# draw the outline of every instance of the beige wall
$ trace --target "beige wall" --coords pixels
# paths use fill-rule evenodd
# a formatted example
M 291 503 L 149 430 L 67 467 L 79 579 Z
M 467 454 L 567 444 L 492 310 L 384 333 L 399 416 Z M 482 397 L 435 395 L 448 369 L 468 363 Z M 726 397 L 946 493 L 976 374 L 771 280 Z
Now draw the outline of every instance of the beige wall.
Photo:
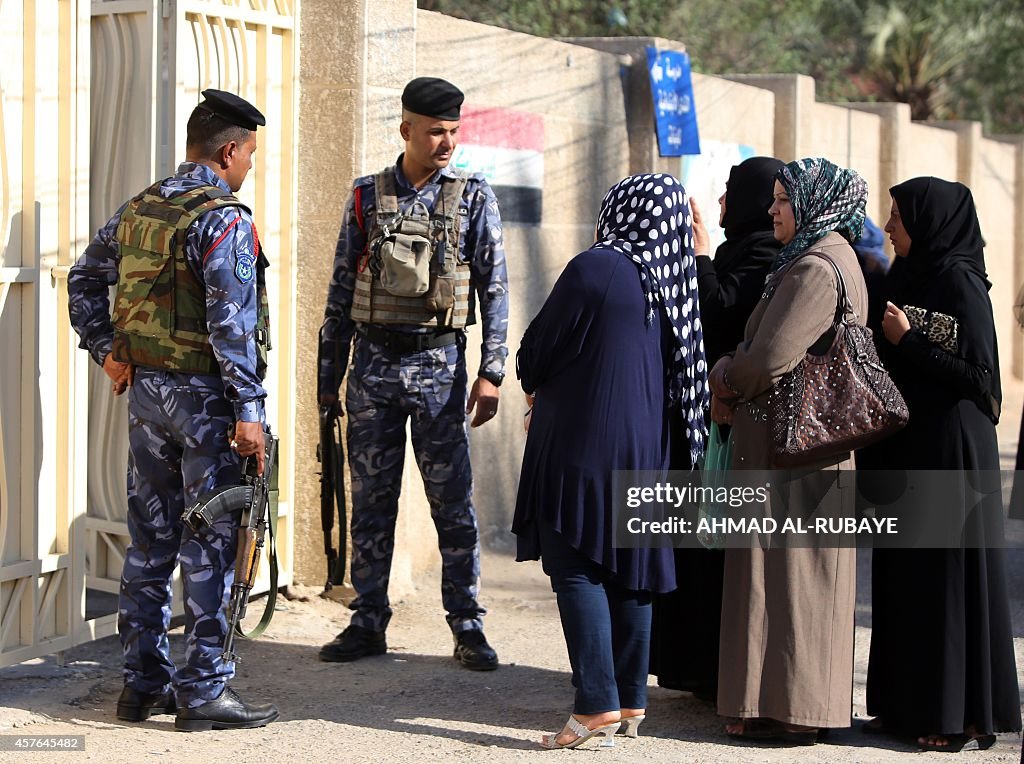
M 492 547 L 511 550 L 510 528 L 525 436 L 522 430 L 523 396 L 515 376 L 514 358 L 521 336 L 567 261 L 591 242 L 597 211 L 605 191 L 629 171 L 629 141 L 623 109 L 623 96 L 618 57 L 558 41 L 547 40 L 421 11 L 416 19 L 416 75 L 442 76 L 465 91 L 467 107 L 498 107 L 543 117 L 544 177 L 542 225 L 505 224 L 504 231 L 511 300 L 508 330 L 509 361 L 499 414 L 492 422 L 470 433 L 476 504 L 482 539 Z M 479 362 L 480 328 L 471 329 L 467 363 L 471 377 Z M 418 533 L 423 549 L 434 545 L 433 528 L 424 524 Z M 414 486 L 421 516 L 427 514 L 421 486 Z M 495 65 L 480 66 L 483 60 Z
M 900 148 L 906 155 L 903 177 L 896 180 L 897 183 L 910 178 L 922 176 L 933 176 L 949 180 L 958 180 L 957 165 L 958 141 L 956 132 L 926 124 L 912 123 L 905 139 Z
M 694 73 L 693 77 L 694 97 L 697 106 L 701 139 L 743 144 L 752 147 L 756 155 L 773 156 L 775 149 L 775 99 L 771 91 L 722 78 Z
M 316 434 L 313 404 L 315 344 L 342 202 L 352 178 L 391 163 L 402 148 L 397 132 L 401 88 L 411 76 L 445 76 L 465 91 L 467 106 L 505 108 L 541 116 L 544 128 L 544 202 L 542 225 L 505 225 L 511 297 L 509 329 L 510 369 L 497 419 L 471 434 L 478 511 L 484 543 L 507 551 L 512 545 L 510 526 L 524 437 L 521 428 L 522 401 L 514 375 L 514 355 L 523 332 L 567 260 L 589 243 L 601 195 L 612 183 L 630 172 L 679 172 L 679 159 L 658 156 L 645 54 L 646 46 L 684 50 L 682 43 L 652 38 L 594 38 L 552 41 L 416 10 L 413 0 L 340 3 L 323 0 L 302 0 L 298 332 L 299 377 L 298 462 L 308 464 L 305 476 L 297 476 L 296 578 L 317 582 L 323 578 L 314 454 Z M 1024 366 L 1019 337 L 1008 316 L 1017 281 L 1024 279 L 1024 163 L 1021 140 L 985 140 L 974 123 L 913 124 L 906 104 L 828 104 L 816 102 L 814 79 L 799 75 L 693 76 L 701 138 L 753 146 L 756 152 L 788 160 L 817 154 L 862 173 L 871 190 L 868 212 L 881 226 L 888 215 L 888 187 L 914 175 L 935 175 L 972 184 L 990 246 L 987 253 L 1002 351 L 1003 378 L 1008 400 L 1002 428 L 1008 433 L 1019 423 L 1021 381 L 1011 372 Z M 417 571 L 438 564 L 436 541 L 417 472 L 410 458 L 406 465 L 392 592 L 411 587 Z M 479 329 L 471 329 L 469 369 L 478 363 Z

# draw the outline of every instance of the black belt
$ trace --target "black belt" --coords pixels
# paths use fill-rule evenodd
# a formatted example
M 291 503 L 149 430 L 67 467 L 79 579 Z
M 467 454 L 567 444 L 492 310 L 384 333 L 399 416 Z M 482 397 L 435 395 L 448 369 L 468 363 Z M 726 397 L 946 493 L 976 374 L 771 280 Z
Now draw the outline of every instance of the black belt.
M 374 344 L 395 353 L 405 354 L 452 345 L 456 343 L 457 331 L 449 331 L 442 333 L 410 333 L 390 331 L 379 326 L 369 325 L 359 327 L 358 332 L 369 341 Z

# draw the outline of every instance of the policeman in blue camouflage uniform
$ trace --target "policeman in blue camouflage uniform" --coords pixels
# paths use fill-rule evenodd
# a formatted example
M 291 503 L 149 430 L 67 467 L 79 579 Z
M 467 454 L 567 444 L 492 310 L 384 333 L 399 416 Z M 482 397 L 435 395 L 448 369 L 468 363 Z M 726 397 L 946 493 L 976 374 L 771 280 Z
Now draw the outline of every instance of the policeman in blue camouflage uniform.
M 227 684 L 235 665 L 220 658 L 227 627 L 224 608 L 233 579 L 238 513 L 229 514 L 199 535 L 179 521 L 184 509 L 211 488 L 240 481 L 240 457 L 255 454 L 262 474 L 266 353 L 269 346 L 264 270 L 267 263 L 249 210 L 234 197 L 251 167 L 257 127 L 266 121 L 255 107 L 234 94 L 208 89 L 187 123 L 186 159 L 173 176 L 158 182 L 123 205 L 99 232 L 69 273 L 70 319 L 85 348 L 111 379 L 113 394 L 129 393 L 128 527 L 131 539 L 122 573 L 118 625 L 124 656 L 124 687 L 117 704 L 117 718 L 139 722 L 153 714 L 176 713 L 175 728 L 183 730 L 249 728 L 267 725 L 279 716 L 274 705 L 246 705 Z M 176 669 L 170 658 L 167 631 L 171 615 L 171 577 L 180 560 L 184 596 L 186 663 Z M 112 312 L 108 288 L 117 285 Z
M 499 660 L 482 632 L 483 609 L 479 604 L 479 548 L 466 424 L 467 415 L 473 413 L 472 426 L 479 426 L 496 415 L 506 356 L 508 293 L 501 223 L 495 196 L 482 175 L 464 175 L 447 168 L 456 145 L 463 94 L 453 84 L 437 78 L 416 78 L 403 90 L 401 134 L 406 146 L 393 168 L 356 180 L 344 214 L 321 334 L 318 391 L 320 405 L 339 406 L 338 391 L 355 341 L 346 393 L 348 451 L 352 490 L 352 582 L 358 596 L 349 606 L 354 612 L 349 626 L 319 652 L 321 660 L 344 662 L 386 652 L 385 631 L 392 613 L 387 594 L 405 449 L 406 421 L 411 420 L 412 444 L 436 528 L 442 560 L 442 599 L 455 640 L 454 656 L 466 669 L 495 670 Z M 474 322 L 476 303 L 483 323 L 482 360 L 467 400 L 466 327 Z

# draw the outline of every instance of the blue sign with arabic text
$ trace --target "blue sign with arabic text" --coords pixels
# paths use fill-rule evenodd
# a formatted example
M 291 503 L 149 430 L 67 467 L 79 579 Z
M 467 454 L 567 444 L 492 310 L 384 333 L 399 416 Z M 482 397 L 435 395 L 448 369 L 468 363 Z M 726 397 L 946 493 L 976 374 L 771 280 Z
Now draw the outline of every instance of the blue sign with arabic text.
M 671 51 L 658 52 L 655 47 L 648 47 L 647 52 L 659 149 L 661 156 L 679 156 L 691 154 L 700 154 L 700 146 L 696 110 L 694 101 L 689 57 L 686 53 Z

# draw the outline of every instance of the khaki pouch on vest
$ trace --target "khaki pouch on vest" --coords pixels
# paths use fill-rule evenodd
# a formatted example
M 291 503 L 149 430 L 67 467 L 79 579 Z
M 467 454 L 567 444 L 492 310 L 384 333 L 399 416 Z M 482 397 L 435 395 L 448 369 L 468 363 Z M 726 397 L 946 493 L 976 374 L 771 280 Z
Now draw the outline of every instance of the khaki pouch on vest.
M 435 275 L 426 296 L 425 303 L 427 310 L 433 313 L 444 313 L 452 309 L 455 303 L 455 279 L 453 274 L 449 276 Z
M 392 295 L 404 297 L 416 297 L 424 295 L 430 286 L 430 262 L 432 251 L 431 242 L 426 238 L 417 234 L 394 233 L 380 242 L 379 254 L 381 286 Z

